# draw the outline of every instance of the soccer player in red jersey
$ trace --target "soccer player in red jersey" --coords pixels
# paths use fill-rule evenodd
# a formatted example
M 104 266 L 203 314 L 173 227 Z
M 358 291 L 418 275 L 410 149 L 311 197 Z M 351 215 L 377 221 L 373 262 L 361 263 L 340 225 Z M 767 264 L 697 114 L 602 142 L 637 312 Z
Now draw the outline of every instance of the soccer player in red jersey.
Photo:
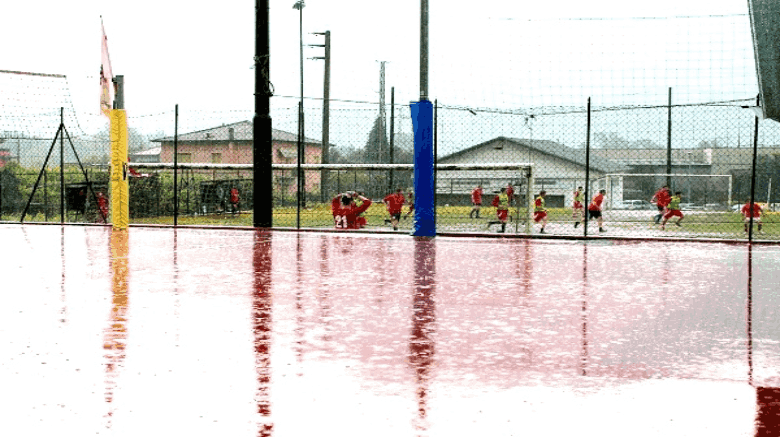
M 231 210 L 233 214 L 240 213 L 240 208 L 239 204 L 240 200 L 239 192 L 237 188 L 233 187 L 230 191 L 229 198 L 231 206 Z
M 680 223 L 683 220 L 684 216 L 680 208 L 682 194 L 679 190 L 671 198 L 667 206 L 666 212 L 663 216 L 663 220 L 661 224 L 661 230 L 665 230 L 665 225 L 671 217 L 675 216 L 679 217 L 675 223 L 677 226 L 681 226 Z
M 580 185 L 573 194 L 573 210 L 572 217 L 575 221 L 574 227 L 577 228 L 580 222 L 584 220 L 584 207 L 583 203 L 585 196 L 583 189 Z
M 106 223 L 107 218 L 109 213 L 108 200 L 102 191 L 96 194 L 97 198 L 97 203 L 99 211 L 98 219 L 98 223 Z
M 409 207 L 408 211 L 404 217 L 404 219 L 408 217 L 412 214 L 414 213 L 415 206 L 414 199 L 414 192 L 410 189 L 407 194 L 407 203 Z
M 390 216 L 390 221 L 392 225 L 394 230 L 397 230 L 401 215 L 403 206 L 405 202 L 405 198 L 402 193 L 402 189 L 398 188 L 395 193 L 388 194 L 382 201 L 386 206 L 388 212 Z
M 547 214 L 544 199 L 546 195 L 546 191 L 542 190 L 539 195 L 535 200 L 534 209 L 534 221 L 537 223 L 541 222 L 541 226 L 540 233 L 545 233 L 544 229 L 547 223 Z
M 750 218 L 753 217 L 753 222 L 757 223 L 758 232 L 761 233 L 762 231 L 762 226 L 761 217 L 762 209 L 760 205 L 756 203 L 752 203 L 752 208 L 751 203 L 749 198 L 740 210 L 744 218 L 744 230 L 747 235 L 750 222 Z
M 471 198 L 473 207 L 470 213 L 470 218 L 474 218 L 475 215 L 477 219 L 481 217 L 479 214 L 482 203 L 483 189 L 481 185 L 479 185 L 471 192 Z
M 607 190 L 602 189 L 592 200 L 588 207 L 588 218 L 597 218 L 599 227 L 599 232 L 604 232 L 603 225 L 602 208 L 602 204 Z
M 515 192 L 514 187 L 510 184 L 512 183 L 508 183 L 507 186 L 507 192 L 506 192 L 509 202 L 510 206 L 515 204 L 514 199 Z M 509 217 L 509 221 L 513 220 L 513 217 L 510 213 Z
M 657 191 L 651 199 L 651 203 L 655 203 L 657 206 L 659 212 L 654 218 L 655 223 L 658 224 L 663 216 L 666 212 L 667 207 L 671 200 L 671 194 L 668 186 L 664 185 Z
M 372 203 L 370 199 L 353 192 L 342 193 L 333 198 L 331 206 L 336 229 L 358 229 L 362 227 L 358 216 L 367 210 Z M 355 204 L 355 197 L 363 202 L 359 207 Z
M 497 214 L 498 221 L 492 221 L 488 223 L 488 227 L 492 224 L 501 224 L 501 229 L 499 232 L 503 233 L 505 230 L 508 216 L 509 200 L 508 196 L 506 193 L 506 188 L 501 188 L 500 192 L 493 200 L 491 204 L 497 208 L 496 214 Z

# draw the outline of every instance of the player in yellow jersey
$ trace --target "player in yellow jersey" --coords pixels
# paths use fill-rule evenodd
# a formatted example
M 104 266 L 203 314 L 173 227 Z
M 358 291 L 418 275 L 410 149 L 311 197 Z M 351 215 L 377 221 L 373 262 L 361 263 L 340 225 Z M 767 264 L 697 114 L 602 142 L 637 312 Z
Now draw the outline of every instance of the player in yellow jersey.
M 502 187 L 500 193 L 493 199 L 492 206 L 495 206 L 496 208 L 497 221 L 492 221 L 488 223 L 488 227 L 492 224 L 501 224 L 501 230 L 497 232 L 501 233 L 505 232 L 506 224 L 508 216 L 509 201 L 509 197 L 506 193 L 507 189 Z
M 684 216 L 680 209 L 680 205 L 682 193 L 678 190 L 671 198 L 670 202 L 667 207 L 667 212 L 664 214 L 662 223 L 661 224 L 661 230 L 665 230 L 665 225 L 670 218 L 674 216 L 679 217 L 675 223 L 677 226 L 681 226 L 680 223 L 683 220 Z

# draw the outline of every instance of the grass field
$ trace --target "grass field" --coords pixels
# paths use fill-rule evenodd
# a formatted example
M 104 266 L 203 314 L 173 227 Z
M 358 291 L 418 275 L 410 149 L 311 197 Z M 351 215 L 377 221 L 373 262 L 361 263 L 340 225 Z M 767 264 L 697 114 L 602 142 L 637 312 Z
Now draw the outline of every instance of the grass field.
M 671 235 L 703 236 L 710 238 L 742 238 L 744 227 L 741 214 L 732 212 L 713 212 L 692 211 L 686 212 L 682 227 L 675 226 L 671 222 L 667 224 L 665 233 Z M 480 214 L 482 219 L 469 219 L 470 206 L 439 206 L 437 210 L 437 227 L 438 231 L 463 232 L 495 232 L 497 228 L 488 229 L 488 222 L 495 219 L 495 207 L 483 207 Z M 633 211 L 613 210 L 604 213 L 605 226 L 615 230 L 614 235 L 630 233 L 633 235 L 650 234 L 656 235 L 661 228 L 652 221 L 656 211 Z M 206 225 L 252 226 L 252 217 L 250 212 L 239 215 L 221 214 L 201 216 L 179 216 L 179 224 Z M 329 206 L 317 204 L 300 212 L 300 223 L 302 228 L 332 228 L 332 216 Z M 763 239 L 780 239 L 780 212 L 770 212 L 763 215 Z M 548 221 L 551 230 L 557 227 L 571 227 L 573 223 L 571 209 L 563 208 L 548 209 Z M 368 223 L 367 229 L 391 229 L 384 221 L 388 216 L 383 205 L 376 205 L 365 213 Z M 296 227 L 296 209 L 292 207 L 274 208 L 273 220 L 274 226 L 285 227 Z M 133 223 L 146 223 L 173 224 L 173 217 L 160 217 L 144 219 L 134 219 Z M 519 223 L 512 221 L 508 224 L 508 231 L 513 232 L 516 228 L 522 234 L 525 230 L 525 220 L 521 219 Z M 413 216 L 402 220 L 399 226 L 400 230 L 412 230 Z M 517 211 L 513 209 L 510 213 L 514 219 L 517 215 Z M 539 225 L 534 224 L 532 232 L 537 233 Z M 521 211 L 521 218 L 525 217 L 525 211 Z M 577 232 L 566 232 L 573 235 Z M 591 219 L 591 227 L 595 224 Z
M 741 214 L 733 212 L 683 211 L 685 215 L 682 228 L 672 224 L 674 219 L 667 224 L 664 234 L 672 236 L 682 236 L 716 238 L 743 238 L 744 226 Z M 495 219 L 495 207 L 483 207 L 480 213 L 481 219 L 469 219 L 470 206 L 438 206 L 437 211 L 437 229 L 441 232 L 495 232 L 498 227 L 488 228 L 488 222 Z M 653 223 L 654 210 L 629 211 L 625 210 L 611 210 L 604 213 L 605 228 L 610 229 L 610 235 L 657 236 L 660 227 Z M 222 226 L 253 226 L 251 210 L 239 214 L 180 215 L 177 222 L 181 225 Z M 329 204 L 310 204 L 310 207 L 301 211 L 299 224 L 304 228 L 332 228 L 333 222 Z M 579 231 L 573 229 L 572 210 L 567 208 L 548 208 L 548 233 L 555 234 L 577 235 Z M 367 229 L 384 230 L 393 229 L 383 221 L 389 217 L 383 205 L 374 205 L 364 214 L 368 222 Z M 763 232 L 760 239 L 780 239 L 780 212 L 768 212 L 763 215 Z M 273 210 L 273 226 L 284 227 L 297 227 L 296 207 L 278 207 Z M 132 218 L 130 223 L 172 225 L 174 220 L 172 216 Z M 521 220 L 516 224 L 517 210 L 513 208 L 509 210 L 513 220 L 507 225 L 507 231 L 524 233 L 526 212 L 521 210 Z M 399 232 L 412 230 L 413 216 L 401 220 Z M 26 222 L 44 222 L 44 216 L 27 216 Z M 49 222 L 59 222 L 59 215 L 49 218 Z M 540 225 L 534 224 L 532 232 L 537 233 Z M 13 217 L 4 216 L 6 220 L 14 221 Z M 591 219 L 591 227 L 595 224 Z

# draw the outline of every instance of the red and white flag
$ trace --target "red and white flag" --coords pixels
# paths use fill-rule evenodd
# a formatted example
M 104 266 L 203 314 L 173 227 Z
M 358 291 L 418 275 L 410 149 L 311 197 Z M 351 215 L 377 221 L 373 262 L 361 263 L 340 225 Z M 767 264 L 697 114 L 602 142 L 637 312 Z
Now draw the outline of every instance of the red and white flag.
M 102 43 L 101 54 L 100 83 L 101 90 L 100 99 L 100 105 L 101 111 L 105 116 L 110 116 L 110 112 L 113 107 L 113 78 L 107 44 L 107 40 L 101 16 Z

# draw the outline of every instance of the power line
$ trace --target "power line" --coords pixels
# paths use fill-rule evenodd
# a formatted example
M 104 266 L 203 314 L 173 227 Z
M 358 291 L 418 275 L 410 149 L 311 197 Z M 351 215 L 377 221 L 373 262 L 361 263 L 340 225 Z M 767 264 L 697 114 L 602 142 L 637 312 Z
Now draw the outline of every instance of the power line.
M 742 13 L 737 14 L 722 14 L 700 15 L 657 16 L 639 17 L 576 17 L 560 18 L 538 19 L 531 19 L 507 17 L 487 17 L 488 20 L 515 21 L 540 22 L 559 21 L 631 21 L 654 20 L 692 19 L 711 18 L 747 17 L 749 14 Z

